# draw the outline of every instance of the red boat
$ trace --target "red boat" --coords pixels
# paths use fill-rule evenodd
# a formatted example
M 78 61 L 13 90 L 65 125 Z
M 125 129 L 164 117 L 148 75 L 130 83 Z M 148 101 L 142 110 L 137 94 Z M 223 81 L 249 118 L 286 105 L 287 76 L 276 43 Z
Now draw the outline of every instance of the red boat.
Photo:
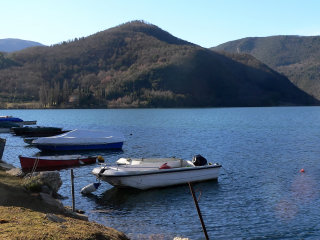
M 21 168 L 25 170 L 25 169 L 29 170 L 34 169 L 32 170 L 41 169 L 57 169 L 65 167 L 76 166 L 95 163 L 97 158 L 96 156 L 92 156 L 72 155 L 48 156 L 29 157 L 25 157 L 20 155 L 19 157 L 21 165 Z

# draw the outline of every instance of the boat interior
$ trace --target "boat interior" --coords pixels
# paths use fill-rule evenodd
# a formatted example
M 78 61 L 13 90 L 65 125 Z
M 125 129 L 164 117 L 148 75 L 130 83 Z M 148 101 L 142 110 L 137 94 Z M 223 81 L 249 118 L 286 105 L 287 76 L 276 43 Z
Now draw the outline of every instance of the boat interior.
M 143 167 L 152 168 L 165 169 L 174 168 L 189 167 L 193 167 L 195 166 L 191 161 L 179 159 L 180 158 L 121 158 L 116 162 L 118 166 L 131 167 Z

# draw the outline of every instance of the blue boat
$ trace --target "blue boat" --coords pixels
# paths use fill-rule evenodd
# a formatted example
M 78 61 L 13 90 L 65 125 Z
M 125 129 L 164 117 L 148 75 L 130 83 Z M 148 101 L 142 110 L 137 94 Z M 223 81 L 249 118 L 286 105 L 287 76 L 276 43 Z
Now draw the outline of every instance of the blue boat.
M 80 130 L 76 129 L 66 133 L 55 136 L 49 137 L 43 137 L 32 141 L 32 145 L 43 151 L 66 151 L 89 150 L 94 150 L 117 149 L 122 149 L 124 139 L 122 135 L 114 132 L 101 130 Z
M 22 123 L 23 121 L 22 119 L 10 116 L 0 116 L 0 122 L 9 122 Z
M 19 124 L 20 127 L 24 125 L 32 125 L 36 124 L 37 121 L 25 121 L 20 118 L 9 116 L 0 116 L 0 123 L 3 122 L 9 122 Z

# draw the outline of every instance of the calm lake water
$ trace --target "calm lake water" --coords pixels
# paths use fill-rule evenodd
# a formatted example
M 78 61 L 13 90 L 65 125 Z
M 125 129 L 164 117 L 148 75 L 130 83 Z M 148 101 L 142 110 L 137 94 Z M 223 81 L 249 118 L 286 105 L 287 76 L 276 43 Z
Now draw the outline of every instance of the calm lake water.
M 91 110 L 0 110 L 0 115 L 12 115 L 27 120 L 37 120 L 39 126 L 57 126 L 66 129 L 113 129 L 121 132 L 127 137 L 122 151 L 114 152 L 92 152 L 103 156 L 111 164 L 121 157 L 169 157 L 173 156 L 190 159 L 196 154 L 201 154 L 210 161 L 222 163 L 223 167 L 219 181 L 202 183 L 194 186 L 198 195 L 202 192 L 199 204 L 210 239 L 320 239 L 320 183 L 320 107 L 278 107 L 273 108 L 169 109 Z M 123 232 L 133 239 L 171 239 L 175 236 L 188 237 L 193 240 L 204 239 L 200 222 L 188 186 L 183 186 L 145 191 L 119 190 L 112 188 L 108 183 L 103 183 L 99 190 L 90 196 L 81 196 L 80 189 L 90 183 L 95 182 L 95 178 L 90 172 L 98 164 L 75 168 L 76 208 L 85 210 L 90 219 L 107 226 L 113 227 Z M 27 147 L 22 138 L 8 134 L 0 134 L 8 140 L 3 159 L 19 168 L 18 154 L 33 155 L 40 151 L 35 148 Z M 63 200 L 64 205 L 71 205 L 70 188 L 70 169 L 59 171 L 64 182 L 59 193 L 70 198 Z M 302 168 L 306 171 L 300 174 Z

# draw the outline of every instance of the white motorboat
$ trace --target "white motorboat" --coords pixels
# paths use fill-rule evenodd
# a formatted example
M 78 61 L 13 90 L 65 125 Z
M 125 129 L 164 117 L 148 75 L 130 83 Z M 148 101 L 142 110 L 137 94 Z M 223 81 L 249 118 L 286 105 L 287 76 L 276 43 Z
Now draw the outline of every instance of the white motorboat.
M 99 179 L 103 180 L 116 187 L 126 187 L 144 190 L 152 188 L 157 188 L 183 184 L 190 182 L 197 182 L 211 180 L 217 180 L 219 175 L 219 171 L 222 166 L 217 163 L 207 163 L 206 159 L 200 155 L 196 155 L 192 161 L 179 159 L 180 158 L 121 158 L 117 161 L 115 166 L 101 166 L 93 169 L 92 173 Z

